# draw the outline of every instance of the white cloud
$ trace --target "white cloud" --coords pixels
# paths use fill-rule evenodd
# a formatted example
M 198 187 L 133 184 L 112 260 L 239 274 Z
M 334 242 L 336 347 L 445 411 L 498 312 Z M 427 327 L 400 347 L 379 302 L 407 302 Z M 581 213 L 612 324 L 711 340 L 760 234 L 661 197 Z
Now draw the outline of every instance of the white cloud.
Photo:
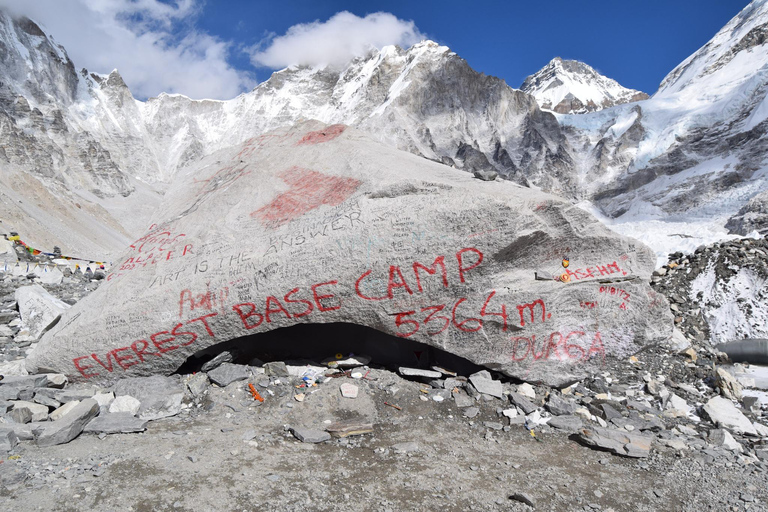
M 42 24 L 58 43 L 62 44 L 78 69 L 83 68 L 100 73 L 109 73 L 112 69 L 117 68 L 135 96 L 141 98 L 154 96 L 162 92 L 179 93 L 195 98 L 229 99 L 251 86 L 253 82 L 247 74 L 233 67 L 226 61 L 231 43 L 194 29 L 193 23 L 200 10 L 199 0 L 178 0 L 172 4 L 154 0 L 40 0 L 20 2 L 12 0 L 0 0 L 0 6 L 9 9 L 12 13 L 24 15 Z
M 387 45 L 396 44 L 402 47 L 407 47 L 425 38 L 418 30 L 413 21 L 403 21 L 389 13 L 381 12 L 370 14 L 362 18 L 343 10 L 325 22 L 315 21 L 311 23 L 299 24 L 290 27 L 285 35 L 272 38 L 265 49 L 258 48 L 252 49 L 251 60 L 254 65 L 276 69 L 298 64 L 316 66 L 344 64 L 353 58 L 364 54 L 373 47 L 380 49 Z

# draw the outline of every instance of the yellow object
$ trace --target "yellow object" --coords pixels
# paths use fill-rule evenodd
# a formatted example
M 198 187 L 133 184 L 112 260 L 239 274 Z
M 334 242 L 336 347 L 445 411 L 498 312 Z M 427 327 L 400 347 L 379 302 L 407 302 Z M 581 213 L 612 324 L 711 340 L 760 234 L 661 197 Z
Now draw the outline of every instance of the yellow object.
M 21 459 L 21 456 L 19 455 L 13 455 L 8 457 L 8 460 L 17 460 Z
M 569 266 L 569 259 L 565 258 L 562 261 L 562 265 L 565 269 L 566 268 Z
M 535 438 L 536 436 L 534 430 L 530 429 L 532 430 L 529 431 L 531 436 Z
M 342 353 L 337 353 L 336 355 L 335 353 L 335 358 L 338 360 L 344 359 L 342 358 L 344 357 Z
M 562 274 L 560 278 L 561 282 L 562 282 L 566 283 L 570 281 L 570 277 L 568 273 L 567 272 L 563 274 Z

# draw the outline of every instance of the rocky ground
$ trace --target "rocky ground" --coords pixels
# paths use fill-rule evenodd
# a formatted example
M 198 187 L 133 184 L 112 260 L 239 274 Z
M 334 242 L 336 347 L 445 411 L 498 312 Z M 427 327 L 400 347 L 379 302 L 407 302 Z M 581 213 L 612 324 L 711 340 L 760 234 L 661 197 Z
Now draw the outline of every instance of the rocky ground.
M 462 510 L 768 510 L 768 397 L 747 374 L 755 368 L 732 364 L 715 346 L 706 305 L 691 300 L 691 283 L 707 268 L 751 267 L 755 273 L 766 267 L 766 242 L 751 240 L 702 249 L 692 256 L 676 255 L 653 279 L 657 291 L 669 297 L 679 330 L 669 346 L 649 348 L 591 378 L 561 390 L 512 381 L 486 371 L 454 376 L 448 368 L 385 369 L 361 356 L 329 354 L 331 365 L 307 361 L 240 362 L 225 352 L 195 373 L 124 380 L 107 389 L 69 384 L 60 375 L 14 376 L 30 344 L 16 306 L 15 289 L 35 283 L 70 304 L 100 284 L 92 275 L 64 275 L 59 284 L 44 284 L 39 275 L 6 276 L 2 282 L 0 367 L 0 497 L 4 510 L 27 510 Z

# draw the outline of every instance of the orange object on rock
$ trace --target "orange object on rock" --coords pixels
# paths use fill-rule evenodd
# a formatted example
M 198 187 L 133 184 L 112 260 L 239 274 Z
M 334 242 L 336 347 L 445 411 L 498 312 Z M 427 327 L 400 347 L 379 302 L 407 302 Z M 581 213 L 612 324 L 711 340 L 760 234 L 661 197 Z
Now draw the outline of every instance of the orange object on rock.
M 258 400 L 260 402 L 264 402 L 264 399 L 257 391 L 252 383 L 249 383 L 248 386 L 252 395 L 254 399 L 254 400 Z

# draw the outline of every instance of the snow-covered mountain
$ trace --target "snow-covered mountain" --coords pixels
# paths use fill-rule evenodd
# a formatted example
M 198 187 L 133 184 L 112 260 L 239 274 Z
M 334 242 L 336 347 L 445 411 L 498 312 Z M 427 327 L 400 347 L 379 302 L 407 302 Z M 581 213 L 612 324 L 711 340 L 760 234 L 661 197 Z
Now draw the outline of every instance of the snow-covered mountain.
M 0 225 L 1 232 L 18 231 L 31 243 L 49 250 L 56 244 L 73 255 L 97 258 L 130 242 L 137 227 L 128 211 L 139 211 L 145 219 L 161 196 L 135 181 L 132 168 L 117 161 L 100 141 L 101 133 L 88 131 L 80 121 L 91 115 L 82 109 L 92 101 L 93 78 L 77 73 L 64 48 L 32 21 L 25 18 L 15 20 L 0 12 Z
M 621 104 L 647 99 L 648 95 L 643 92 L 623 87 L 616 81 L 601 74 L 585 63 L 573 60 L 566 60 L 556 57 L 540 70 L 525 79 L 520 89 L 535 97 L 541 108 L 564 114 L 577 114 L 595 111 Z
M 628 220 L 647 219 L 691 221 L 704 219 L 715 220 L 721 225 L 752 197 L 768 188 L 768 106 L 768 45 L 765 38 L 768 25 L 768 1 L 756 0 L 746 7 L 705 45 L 671 72 L 663 81 L 657 93 L 648 100 L 616 107 L 584 116 L 559 116 L 559 122 L 567 134 L 572 146 L 582 148 L 576 170 L 587 185 L 589 195 L 606 214 Z
M 448 48 L 427 40 L 406 50 L 389 46 L 352 61 L 344 70 L 293 67 L 274 73 L 271 78 L 248 93 L 226 102 L 196 101 L 177 95 L 161 95 L 141 105 L 142 120 L 157 144 L 166 148 L 167 160 L 159 162 L 166 176 L 192 159 L 302 118 L 313 118 L 324 122 L 354 125 L 372 134 L 381 141 L 404 150 L 463 169 L 481 167 L 497 169 L 504 177 L 523 183 L 538 181 L 551 190 L 566 191 L 570 189 L 570 151 L 553 115 L 541 111 L 532 97 L 509 87 L 500 79 L 478 73 Z
M 344 69 L 292 67 L 277 72 L 253 90 L 228 101 L 196 100 L 166 93 L 146 101 L 136 100 L 116 70 L 105 76 L 78 70 L 61 46 L 34 22 L 0 13 L 0 210 L 3 231 L 17 230 L 39 245 L 110 254 L 141 235 L 177 172 L 203 156 L 303 118 L 354 125 L 387 144 L 462 170 L 492 169 L 509 179 L 578 200 L 588 200 L 634 235 L 642 231 L 635 222 L 705 219 L 722 231 L 726 220 L 760 192 L 768 190 L 767 139 L 768 46 L 764 36 L 768 19 L 767 0 L 755 0 L 708 43 L 669 74 L 654 97 L 626 104 L 635 94 L 580 63 L 556 59 L 526 82 L 530 91 L 551 102 L 554 111 L 594 105 L 603 109 L 581 114 L 562 114 L 541 109 L 534 95 L 508 87 L 501 79 L 478 73 L 448 48 L 426 40 L 408 49 L 387 47 L 351 61 Z M 700 228 L 675 224 L 674 231 L 684 234 Z M 593 96 L 577 95 L 583 88 Z

